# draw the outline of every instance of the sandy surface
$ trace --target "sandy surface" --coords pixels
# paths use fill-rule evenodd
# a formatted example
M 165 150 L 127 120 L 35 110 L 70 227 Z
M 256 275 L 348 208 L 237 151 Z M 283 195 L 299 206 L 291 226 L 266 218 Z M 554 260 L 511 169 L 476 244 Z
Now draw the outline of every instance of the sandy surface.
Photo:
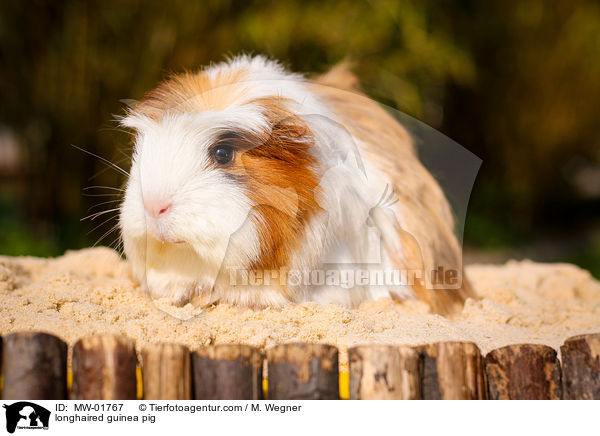
M 600 283 L 592 278 L 589 273 L 570 264 L 539 264 L 528 261 L 518 262 L 511 261 L 504 265 L 470 265 L 467 272 L 482 300 L 468 300 L 462 312 L 451 319 L 429 313 L 429 306 L 417 301 L 410 301 L 400 304 L 387 300 L 365 303 L 358 309 L 351 310 L 332 305 L 324 306 L 311 303 L 283 308 L 254 311 L 221 305 L 201 311 L 188 305 L 178 309 L 160 301 L 153 303 L 130 278 L 127 264 L 112 250 L 105 247 L 66 253 L 63 257 L 52 259 L 0 257 L 0 334 L 28 330 L 48 331 L 59 336 L 71 344 L 84 335 L 109 332 L 126 335 L 136 340 L 139 347 L 151 342 L 174 342 L 186 344 L 193 349 L 201 345 L 216 343 L 246 343 L 264 348 L 279 343 L 299 340 L 330 343 L 338 346 L 342 352 L 340 359 L 346 361 L 345 348 L 362 343 L 419 344 L 444 340 L 467 340 L 476 342 L 484 353 L 494 348 L 513 343 L 542 343 L 558 348 L 566 338 L 573 335 L 600 331 Z M 178 319 L 164 311 L 177 314 Z

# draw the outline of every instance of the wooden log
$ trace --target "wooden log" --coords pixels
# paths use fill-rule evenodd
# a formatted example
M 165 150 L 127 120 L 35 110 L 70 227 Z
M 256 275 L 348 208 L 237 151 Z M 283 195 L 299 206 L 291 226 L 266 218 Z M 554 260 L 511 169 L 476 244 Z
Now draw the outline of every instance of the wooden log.
M 193 383 L 194 399 L 211 400 L 255 400 L 262 399 L 262 373 L 264 356 L 257 348 L 246 345 L 223 344 L 204 347 L 192 353 Z
M 326 399 L 339 399 L 338 349 L 333 346 L 324 344 L 291 343 L 276 346 L 267 350 L 268 372 L 268 398 L 275 400 Z
M 153 344 L 146 347 L 142 350 L 142 365 L 143 397 L 147 400 L 190 400 L 192 397 L 191 386 L 191 363 L 190 352 L 188 348 L 182 345 L 174 344 Z
M 487 399 L 487 393 L 483 358 L 479 349 L 476 344 L 469 342 L 456 342 L 451 341 L 436 343 L 420 347 L 423 357 L 422 392 L 422 398 L 428 400 L 442 399 L 447 400 L 466 400 Z
M 562 398 L 561 369 L 555 350 L 545 345 L 524 344 L 507 346 L 491 351 L 485 358 L 485 366 L 488 384 L 489 399 L 520 399 L 525 400 L 540 399 L 553 400 Z
M 21 399 L 34 400 L 62 400 L 67 399 L 67 354 L 68 348 L 66 343 L 57 337 L 49 334 L 36 332 L 11 333 L 5 337 L 3 354 L 4 384 L 2 399 L 7 400 Z
M 564 399 L 600 399 L 600 333 L 585 335 L 577 336 L 567 339 L 561 349 L 563 375 Z
M 355 400 L 379 399 L 402 400 L 421 399 L 421 377 L 422 369 L 420 353 L 415 348 L 381 345 L 356 346 L 348 350 L 350 378 L 349 382 L 350 388 L 350 399 Z
M 73 349 L 72 365 L 73 379 L 71 398 L 79 400 L 119 400 L 136 399 L 137 395 L 136 363 L 137 359 L 133 342 L 125 337 L 113 335 L 101 335 L 82 338 L 76 343 Z
M 418 351 L 421 357 L 421 364 L 422 368 L 421 373 L 421 393 L 420 398 L 430 400 L 441 400 L 442 396 L 437 369 L 437 364 L 436 353 L 430 344 L 426 346 L 414 347 Z

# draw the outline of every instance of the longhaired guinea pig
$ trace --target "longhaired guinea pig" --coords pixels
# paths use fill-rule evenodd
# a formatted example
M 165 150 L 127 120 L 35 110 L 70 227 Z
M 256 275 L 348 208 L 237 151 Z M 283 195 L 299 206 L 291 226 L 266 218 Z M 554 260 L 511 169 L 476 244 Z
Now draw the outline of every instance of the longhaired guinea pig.
M 257 308 L 307 301 L 355 306 L 362 301 L 382 297 L 424 299 L 438 314 L 455 312 L 473 292 L 462 272 L 460 248 L 454 233 L 451 209 L 439 185 L 419 161 L 407 131 L 385 110 L 358 90 L 356 77 L 342 64 L 313 80 L 288 71 L 276 62 L 261 56 L 240 56 L 198 71 L 172 75 L 129 109 L 120 122 L 135 132 L 131 169 L 119 218 L 124 250 L 135 277 L 153 298 L 167 297 L 179 305 L 192 301 L 201 304 L 220 302 Z

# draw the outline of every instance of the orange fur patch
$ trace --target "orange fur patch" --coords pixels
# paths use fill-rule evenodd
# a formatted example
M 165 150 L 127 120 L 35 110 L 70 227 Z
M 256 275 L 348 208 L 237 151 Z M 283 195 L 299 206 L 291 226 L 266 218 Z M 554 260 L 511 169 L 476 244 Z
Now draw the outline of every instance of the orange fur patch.
M 187 72 L 170 76 L 167 80 L 163 81 L 158 87 L 148 92 L 144 97 L 135 107 L 135 112 L 148 117 L 156 121 L 167 111 L 178 113 L 191 112 L 199 112 L 209 110 L 223 110 L 230 106 L 244 95 L 244 88 L 240 85 L 247 78 L 247 73 L 242 69 L 226 69 L 218 72 L 212 79 L 206 74 L 202 72 L 196 73 Z
M 311 152 L 313 141 L 312 134 L 304 122 L 285 110 L 281 98 L 273 97 L 258 100 L 252 103 L 262 106 L 265 116 L 272 122 L 272 129 L 269 135 L 264 138 L 262 143 L 246 151 L 241 158 L 247 177 L 248 195 L 255 205 L 255 221 L 258 228 L 261 244 L 261 251 L 259 259 L 251 268 L 258 270 L 278 269 L 286 266 L 291 253 L 297 245 L 311 216 L 320 209 L 316 199 L 319 181 L 318 170 L 318 162 Z

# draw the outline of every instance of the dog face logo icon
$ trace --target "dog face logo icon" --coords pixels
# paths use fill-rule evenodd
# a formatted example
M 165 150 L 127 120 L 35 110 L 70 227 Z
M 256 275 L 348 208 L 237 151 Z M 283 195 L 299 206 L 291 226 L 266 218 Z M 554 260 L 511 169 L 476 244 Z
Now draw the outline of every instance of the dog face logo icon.
M 22 401 L 7 405 L 2 405 L 6 410 L 6 428 L 9 433 L 14 433 L 17 428 L 22 429 L 48 429 L 50 416 L 51 412 L 43 407 L 31 402 Z

